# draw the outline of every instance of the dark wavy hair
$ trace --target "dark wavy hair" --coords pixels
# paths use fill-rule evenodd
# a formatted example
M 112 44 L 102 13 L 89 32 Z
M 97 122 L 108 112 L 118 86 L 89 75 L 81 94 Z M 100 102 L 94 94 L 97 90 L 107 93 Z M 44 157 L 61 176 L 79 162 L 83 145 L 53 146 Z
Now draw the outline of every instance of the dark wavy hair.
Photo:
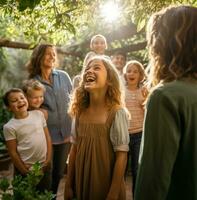
M 41 44 L 39 45 L 34 49 L 29 62 L 28 62 L 26 66 L 29 73 L 29 78 L 32 78 L 36 76 L 34 75 L 41 75 L 41 66 L 43 58 L 45 54 L 47 48 L 50 47 L 54 47 L 53 45 L 49 44 Z
M 152 86 L 156 85 L 161 81 L 167 82 L 182 78 L 183 77 L 196 77 L 197 67 L 197 8 L 189 6 L 178 6 L 176 7 L 169 7 L 156 13 L 151 17 L 147 26 L 147 37 L 149 50 L 150 62 L 148 67 L 149 69 L 149 81 Z

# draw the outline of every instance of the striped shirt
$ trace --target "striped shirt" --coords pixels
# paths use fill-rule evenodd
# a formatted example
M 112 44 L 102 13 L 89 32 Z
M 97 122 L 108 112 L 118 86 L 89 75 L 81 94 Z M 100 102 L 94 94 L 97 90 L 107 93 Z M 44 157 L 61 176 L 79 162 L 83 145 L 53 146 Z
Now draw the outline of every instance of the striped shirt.
M 142 105 L 145 99 L 142 94 L 141 88 L 140 88 L 136 90 L 128 90 L 126 87 L 125 92 L 125 100 L 126 106 L 130 113 L 131 117 L 131 118 L 129 121 L 129 128 L 128 126 L 129 133 L 134 133 L 141 132 L 143 127 L 144 114 L 144 110 L 143 105 Z

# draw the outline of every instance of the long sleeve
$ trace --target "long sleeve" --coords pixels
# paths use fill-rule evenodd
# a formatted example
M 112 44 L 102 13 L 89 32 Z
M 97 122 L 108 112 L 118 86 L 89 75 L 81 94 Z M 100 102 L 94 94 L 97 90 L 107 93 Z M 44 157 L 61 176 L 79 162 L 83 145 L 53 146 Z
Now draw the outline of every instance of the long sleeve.
M 147 106 L 146 114 L 145 115 L 144 132 L 141 146 L 139 162 L 139 168 L 136 188 L 135 193 L 135 200 L 162 200 L 167 199 L 168 192 L 174 167 L 177 155 L 179 148 L 179 144 L 181 136 L 181 127 L 179 111 L 178 111 L 176 103 L 171 99 L 173 98 L 167 96 L 159 90 L 156 90 L 150 97 Z

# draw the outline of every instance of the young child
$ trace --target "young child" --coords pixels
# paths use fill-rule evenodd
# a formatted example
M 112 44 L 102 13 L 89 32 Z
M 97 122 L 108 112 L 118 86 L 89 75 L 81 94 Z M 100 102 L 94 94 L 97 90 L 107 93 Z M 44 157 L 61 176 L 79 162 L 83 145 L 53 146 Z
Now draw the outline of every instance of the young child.
M 84 65 L 86 65 L 91 57 L 95 56 L 96 55 L 104 55 L 105 53 L 106 48 L 107 50 L 107 43 L 106 39 L 103 35 L 99 34 L 95 35 L 91 38 L 90 44 L 90 47 L 91 51 L 87 53 L 85 58 L 84 61 Z
M 140 62 L 133 60 L 128 62 L 125 66 L 123 70 L 126 84 L 125 91 L 125 100 L 126 106 L 130 113 L 131 117 L 129 121 L 129 127 L 128 127 L 130 139 L 129 148 L 129 156 L 131 159 L 131 166 L 127 166 L 131 169 L 133 181 L 133 190 L 134 192 L 136 178 L 137 174 L 138 162 L 139 152 L 142 134 L 143 123 L 144 117 L 144 106 L 143 104 L 146 98 L 147 94 L 147 93 L 146 89 L 141 87 L 143 81 L 145 77 L 145 72 L 143 66 Z
M 147 37 L 150 59 L 150 72 L 148 80 L 154 88 L 149 96 L 146 107 L 142 141 L 140 152 L 139 165 L 135 193 L 135 200 L 171 200 L 186 199 L 193 200 L 197 199 L 197 125 L 196 121 L 197 117 L 197 28 L 197 8 L 189 6 L 178 6 L 176 7 L 168 7 L 156 13 L 151 17 L 147 26 Z
M 118 71 L 118 72 L 120 76 L 121 82 L 122 80 L 123 85 L 125 85 L 125 81 L 123 71 L 123 69 L 126 63 L 127 59 L 127 57 L 125 53 L 120 51 L 116 51 L 112 56 L 111 58 L 112 62 L 115 66 Z
M 3 98 L 3 100 L 9 111 L 13 113 L 14 117 L 10 121 L 4 125 L 3 130 L 5 139 L 9 154 L 11 158 L 16 169 L 16 172 L 22 175 L 26 175 L 30 170 L 32 165 L 36 162 L 40 162 L 43 167 L 44 176 L 40 187 L 42 190 L 46 189 L 50 189 L 50 185 L 51 179 L 49 171 L 50 167 L 51 155 L 51 142 L 48 130 L 46 125 L 46 121 L 42 112 L 38 110 L 31 111 L 27 111 L 28 107 L 28 103 L 26 98 L 22 90 L 17 88 L 13 88 L 6 92 Z
M 37 80 L 33 79 L 29 79 L 24 82 L 23 90 L 26 95 L 26 97 L 28 101 L 29 106 L 28 110 L 38 110 L 42 111 L 44 115 L 46 120 L 48 119 L 48 113 L 46 109 L 40 108 L 40 107 L 44 101 L 44 93 L 46 89 L 45 89 L 44 85 Z
M 129 139 L 127 114 L 123 104 L 119 78 L 118 74 L 110 60 L 109 60 L 102 56 L 96 56 L 89 61 L 83 72 L 83 80 L 80 85 L 75 91 L 70 107 L 70 113 L 75 119 L 75 133 L 76 139 L 71 148 L 68 169 L 68 176 L 65 187 L 65 199 L 71 199 L 75 182 L 77 199 L 84 200 L 88 200 L 125 199 L 124 175 L 127 159 L 127 155 Z
M 103 35 L 99 34 L 95 35 L 91 38 L 90 44 L 90 48 L 92 50 L 86 54 L 83 64 L 83 67 L 87 65 L 88 62 L 91 57 L 98 55 L 104 55 L 105 53 L 106 48 L 107 50 L 107 43 L 106 39 Z M 81 74 L 76 75 L 73 79 L 73 88 L 74 88 L 78 87 L 81 80 Z M 107 55 L 106 58 L 109 58 L 110 59 Z

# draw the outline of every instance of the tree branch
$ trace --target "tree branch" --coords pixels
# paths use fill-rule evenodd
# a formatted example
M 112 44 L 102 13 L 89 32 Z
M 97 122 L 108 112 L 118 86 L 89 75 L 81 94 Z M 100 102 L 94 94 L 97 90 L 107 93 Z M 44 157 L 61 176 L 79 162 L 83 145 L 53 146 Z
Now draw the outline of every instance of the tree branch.
M 34 49 L 35 46 L 33 46 L 30 44 L 18 42 L 14 42 L 7 39 L 1 39 L 0 37 L 0 47 L 16 48 L 19 49 L 19 48 L 21 49 L 25 49 L 30 50 Z
M 37 45 L 36 43 L 33 47 L 32 44 L 30 44 L 18 42 L 11 41 L 7 39 L 4 39 L 0 38 L 0 47 L 5 47 L 19 49 L 33 50 Z M 58 53 L 66 55 L 74 56 L 79 57 L 81 57 L 81 54 L 80 53 L 70 52 L 66 51 L 59 47 L 56 47 Z
M 134 44 L 127 46 L 121 47 L 123 48 L 119 48 L 108 50 L 107 49 L 107 54 L 111 55 L 118 51 L 120 51 L 124 53 L 132 52 L 134 51 L 138 51 L 144 49 L 145 49 L 145 48 L 147 44 L 147 42 L 142 42 L 140 43 Z

